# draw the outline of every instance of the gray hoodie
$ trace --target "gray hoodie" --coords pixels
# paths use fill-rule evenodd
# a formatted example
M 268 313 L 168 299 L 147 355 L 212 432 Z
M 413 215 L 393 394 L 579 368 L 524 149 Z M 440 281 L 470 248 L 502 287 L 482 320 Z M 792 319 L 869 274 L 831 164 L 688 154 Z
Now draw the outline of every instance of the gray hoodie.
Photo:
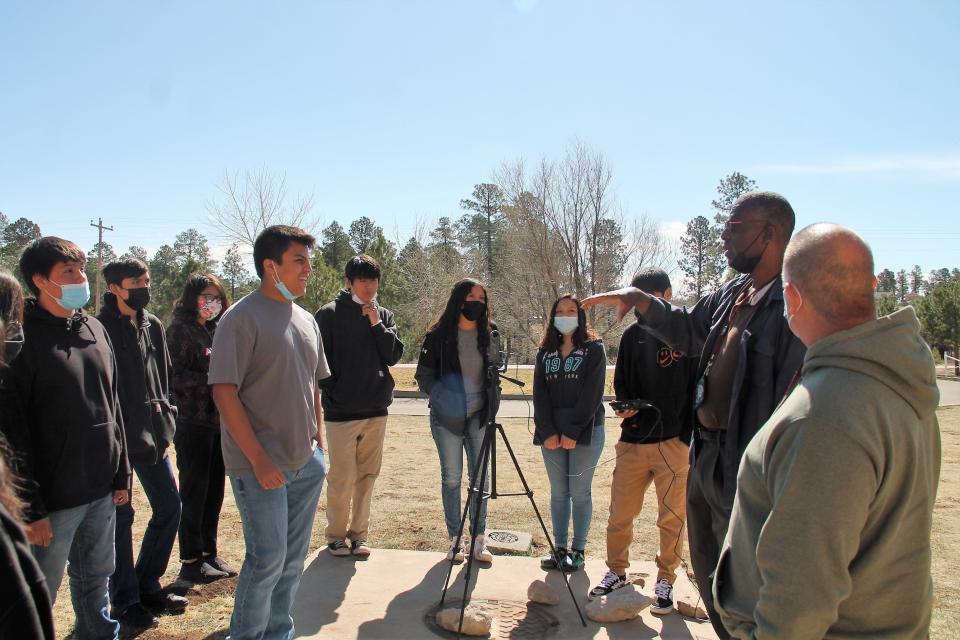
M 919 324 L 911 306 L 890 315 L 834 334 L 817 342 L 806 352 L 800 382 L 748 445 L 740 468 L 731 522 L 715 575 L 714 600 L 724 626 L 737 638 L 913 638 L 928 635 L 932 602 L 930 533 L 941 460 L 940 434 L 936 414 L 939 398 L 932 356 L 919 334 Z

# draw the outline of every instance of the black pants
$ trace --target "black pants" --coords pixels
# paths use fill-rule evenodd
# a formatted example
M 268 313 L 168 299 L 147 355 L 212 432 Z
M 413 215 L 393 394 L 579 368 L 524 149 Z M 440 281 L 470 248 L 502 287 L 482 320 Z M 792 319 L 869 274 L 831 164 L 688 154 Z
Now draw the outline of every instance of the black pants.
M 691 562 L 700 594 L 718 637 L 722 639 L 731 638 L 723 626 L 714 607 L 712 592 L 712 579 L 729 523 L 732 507 L 724 498 L 724 487 L 723 474 L 724 458 L 723 443 L 715 440 L 703 440 L 688 474 L 687 493 L 687 521 Z
M 217 537 L 219 518 L 224 496 L 225 476 L 219 429 L 178 421 L 174 442 L 176 451 L 182 512 L 179 531 L 180 560 L 194 560 L 206 555 L 216 556 L 217 552 Z

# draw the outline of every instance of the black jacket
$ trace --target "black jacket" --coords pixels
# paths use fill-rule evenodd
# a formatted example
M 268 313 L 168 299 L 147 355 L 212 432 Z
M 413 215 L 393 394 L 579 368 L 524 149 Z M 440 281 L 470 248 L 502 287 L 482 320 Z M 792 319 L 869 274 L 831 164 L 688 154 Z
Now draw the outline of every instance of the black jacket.
M 23 532 L 4 507 L 0 506 L 0 588 L 0 638 L 15 638 L 25 640 L 55 640 L 51 600 L 43 574 L 32 556 L 29 545 Z
M 8 441 L 16 456 L 16 465 L 26 506 L 25 518 L 28 522 L 45 518 L 49 512 L 83 505 L 101 498 L 115 490 L 129 490 L 131 478 L 118 395 L 117 366 L 109 337 L 99 320 L 81 312 L 68 319 L 54 317 L 32 300 L 26 303 L 24 325 L 25 341 L 23 350 L 11 365 L 12 376 L 24 411 L 23 424 L 6 424 Z
M 171 362 L 171 401 L 177 408 L 177 417 L 179 422 L 220 431 L 220 423 L 219 414 L 212 397 L 212 387 L 208 383 L 208 374 L 212 350 L 216 322 L 210 321 L 201 326 L 192 313 L 175 312 L 173 320 L 166 331 L 167 344 Z
M 574 348 L 565 359 L 559 352 L 546 353 L 542 348 L 537 354 L 534 375 L 533 396 L 535 431 L 533 443 L 539 445 L 552 435 L 566 436 L 575 440 L 580 444 L 591 444 L 593 427 L 604 424 L 603 392 L 605 383 L 606 356 L 602 340 L 586 342 L 582 347 Z
M 120 313 L 114 293 L 106 293 L 101 311 L 97 316 L 109 335 L 114 349 L 118 372 L 118 393 L 127 443 L 127 454 L 131 463 L 152 465 L 162 460 L 175 432 L 176 409 L 171 405 L 169 398 L 169 380 L 170 356 L 167 347 L 163 325 L 157 317 L 145 311 L 138 312 L 134 321 Z
M 640 324 L 634 323 L 627 328 L 621 337 L 614 377 L 614 387 L 617 400 L 643 400 L 657 408 L 643 408 L 633 417 L 623 420 L 620 441 L 638 444 L 650 444 L 677 437 L 689 444 L 692 425 L 690 421 L 692 388 L 697 358 L 670 348 Z
M 446 338 L 434 332 L 426 334 L 420 353 L 415 375 L 420 390 L 429 395 L 429 405 L 431 412 L 445 428 L 455 433 L 462 433 L 467 419 L 466 410 L 467 404 L 466 395 L 457 347 L 457 335 Z M 484 362 L 484 370 L 488 371 L 491 364 L 500 366 L 500 344 L 499 337 L 494 324 L 487 353 L 483 354 Z M 495 415 L 499 408 L 500 396 L 499 377 L 494 386 L 494 401 L 492 407 L 485 404 L 481 411 L 482 415 Z M 490 390 L 490 380 L 485 376 L 484 389 Z
M 724 497 L 732 506 L 740 460 L 748 443 L 777 407 L 802 363 L 805 352 L 804 344 L 790 331 L 783 313 L 784 304 L 782 280 L 778 277 L 740 335 L 739 357 L 734 377 L 727 431 L 725 436 Z M 661 299 L 654 299 L 648 311 L 639 319 L 651 333 L 679 352 L 699 359 L 695 381 L 702 377 L 718 336 L 722 333 L 728 315 L 739 294 L 749 284 L 750 276 L 742 275 L 729 282 L 717 291 L 702 298 L 690 309 L 676 307 Z M 692 437 L 691 456 L 694 461 L 700 444 L 699 433 L 695 430 Z M 690 419 L 696 427 L 696 412 L 692 410 Z
M 362 312 L 362 307 L 354 301 L 349 290 L 344 288 L 335 300 L 318 310 L 315 317 L 320 329 L 324 350 L 331 373 L 329 377 L 320 382 L 325 419 L 332 421 L 357 420 L 387 415 L 387 409 L 393 400 L 394 381 L 389 369 L 399 361 L 403 353 L 403 345 L 398 336 L 393 313 L 384 307 L 377 307 L 381 322 L 373 327 Z

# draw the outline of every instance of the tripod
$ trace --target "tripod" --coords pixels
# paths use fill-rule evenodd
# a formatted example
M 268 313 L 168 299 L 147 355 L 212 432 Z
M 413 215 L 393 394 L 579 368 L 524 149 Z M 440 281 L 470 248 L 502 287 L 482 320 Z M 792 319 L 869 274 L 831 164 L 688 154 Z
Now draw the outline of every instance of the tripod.
M 536 503 L 502 425 L 496 422 L 496 415 L 499 404 L 500 378 L 522 387 L 523 382 L 504 375 L 496 364 L 489 364 L 487 374 L 487 413 L 482 443 L 478 456 L 478 462 L 471 475 L 468 493 L 456 538 L 458 544 L 462 537 L 469 510 L 472 515 L 470 547 L 467 558 L 467 566 L 457 632 L 459 637 L 462 628 L 474 561 L 474 554 L 480 510 L 483 502 L 488 498 L 495 499 L 500 496 L 527 496 L 536 515 L 550 548 L 552 557 L 557 558 L 556 549 Z M 496 436 L 499 432 L 523 487 L 524 492 L 498 494 L 496 488 Z M 562 572 L 566 586 L 583 626 L 587 625 L 571 587 L 566 572 Z M 445 601 L 455 561 L 452 553 L 440 603 L 441 608 Z M 486 494 L 483 488 L 486 484 L 488 461 L 491 469 L 491 491 Z M 502 370 L 506 370 L 506 358 L 503 359 Z

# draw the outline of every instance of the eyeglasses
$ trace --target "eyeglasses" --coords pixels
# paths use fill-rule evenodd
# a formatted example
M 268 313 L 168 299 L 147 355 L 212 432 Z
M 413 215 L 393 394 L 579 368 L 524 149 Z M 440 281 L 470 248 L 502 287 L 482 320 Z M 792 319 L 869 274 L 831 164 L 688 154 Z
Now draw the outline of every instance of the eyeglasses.
M 217 301 L 221 301 L 221 297 L 219 295 L 201 294 L 198 298 L 205 303 L 211 303 Z
M 767 224 L 766 220 L 729 220 L 724 223 L 723 232 L 728 233 L 736 233 L 738 230 L 737 225 L 744 225 L 760 223 Z

